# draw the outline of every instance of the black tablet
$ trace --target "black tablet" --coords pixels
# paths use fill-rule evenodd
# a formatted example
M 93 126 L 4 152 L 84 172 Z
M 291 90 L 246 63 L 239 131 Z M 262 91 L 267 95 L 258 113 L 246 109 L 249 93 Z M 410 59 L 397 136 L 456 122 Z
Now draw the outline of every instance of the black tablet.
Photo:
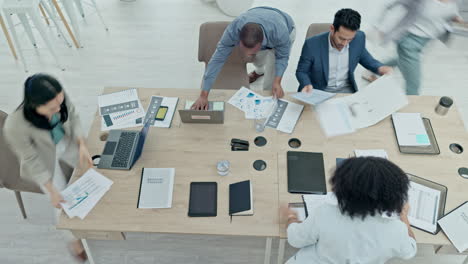
M 287 168 L 288 188 L 288 192 L 292 193 L 315 194 L 327 194 L 326 186 L 326 182 L 324 166 L 323 153 L 288 151 L 287 156 Z
M 189 207 L 188 216 L 193 217 L 200 217 L 217 216 L 217 182 L 192 182 L 190 185 L 190 190 Z

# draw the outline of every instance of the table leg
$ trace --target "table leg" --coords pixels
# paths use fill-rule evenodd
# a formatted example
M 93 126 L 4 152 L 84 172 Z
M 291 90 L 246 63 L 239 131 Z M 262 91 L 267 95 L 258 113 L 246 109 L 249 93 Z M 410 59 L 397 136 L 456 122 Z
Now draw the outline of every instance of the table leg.
M 81 239 L 81 241 L 83 245 L 85 251 L 87 255 L 89 264 L 95 264 L 94 260 L 91 253 L 89 246 L 86 239 Z
M 76 48 L 80 48 L 80 45 L 74 35 L 70 28 L 70 27 L 67 22 L 57 2 L 57 0 L 52 0 L 52 2 L 57 11 L 57 12 L 59 15 L 59 16 L 63 22 L 65 27 L 71 38 L 76 47 Z
M 271 237 L 267 237 L 266 240 L 265 253 L 264 260 L 264 264 L 270 264 L 271 253 L 272 245 L 272 239 Z
M 278 257 L 277 264 L 280 264 L 284 263 L 284 259 L 285 245 L 286 239 L 282 238 L 280 238 L 279 241 L 278 253 Z
M 16 61 L 18 58 L 13 44 L 7 29 L 3 19 L 0 13 L 0 24 L 4 33 L 4 34 L 6 38 L 11 51 Z

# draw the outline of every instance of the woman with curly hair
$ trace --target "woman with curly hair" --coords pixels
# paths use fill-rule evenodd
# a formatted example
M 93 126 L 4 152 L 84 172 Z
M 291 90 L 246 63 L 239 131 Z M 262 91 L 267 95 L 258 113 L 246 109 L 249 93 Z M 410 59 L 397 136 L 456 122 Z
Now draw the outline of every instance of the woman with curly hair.
M 417 253 L 417 245 L 407 217 L 409 207 L 407 203 L 409 184 L 409 180 L 406 174 L 397 166 L 386 159 L 371 157 L 348 158 L 336 170 L 330 181 L 332 188 L 337 200 L 337 205 L 325 204 L 318 207 L 315 212 L 302 222 L 298 221 L 296 213 L 288 211 L 288 243 L 292 246 L 301 249 L 286 263 L 310 263 L 371 264 L 384 263 L 392 258 L 410 259 Z M 400 217 L 388 217 L 393 213 L 398 213 Z

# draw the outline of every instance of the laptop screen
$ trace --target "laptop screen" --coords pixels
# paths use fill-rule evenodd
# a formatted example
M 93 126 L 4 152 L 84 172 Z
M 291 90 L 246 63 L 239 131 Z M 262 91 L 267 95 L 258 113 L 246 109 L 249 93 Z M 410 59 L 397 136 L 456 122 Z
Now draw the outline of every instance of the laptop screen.
M 134 158 L 132 165 L 136 162 L 141 155 L 146 137 L 148 133 L 151 123 L 149 119 L 148 119 L 144 125 L 142 129 L 139 134 L 140 134 L 137 145 L 135 153 Z

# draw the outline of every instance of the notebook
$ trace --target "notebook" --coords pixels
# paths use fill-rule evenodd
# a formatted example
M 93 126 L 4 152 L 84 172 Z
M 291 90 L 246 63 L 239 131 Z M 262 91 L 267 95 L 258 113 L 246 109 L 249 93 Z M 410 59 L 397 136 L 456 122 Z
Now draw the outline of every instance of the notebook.
M 444 232 L 458 251 L 460 253 L 461 253 L 468 249 L 468 200 L 441 218 L 438 222 Z
M 171 208 L 172 204 L 173 190 L 175 171 L 175 168 L 143 168 L 142 171 L 139 196 L 138 201 L 137 208 L 145 209 L 154 208 Z
M 287 156 L 287 162 L 288 192 L 293 193 L 326 194 L 326 183 L 324 166 L 323 153 L 288 151 Z
M 233 216 L 248 215 L 254 215 L 253 202 L 253 198 L 252 185 L 250 180 L 234 183 L 229 185 L 229 214 Z
M 192 182 L 190 185 L 190 190 L 189 207 L 188 216 L 193 217 L 200 217 L 217 216 L 217 182 Z

